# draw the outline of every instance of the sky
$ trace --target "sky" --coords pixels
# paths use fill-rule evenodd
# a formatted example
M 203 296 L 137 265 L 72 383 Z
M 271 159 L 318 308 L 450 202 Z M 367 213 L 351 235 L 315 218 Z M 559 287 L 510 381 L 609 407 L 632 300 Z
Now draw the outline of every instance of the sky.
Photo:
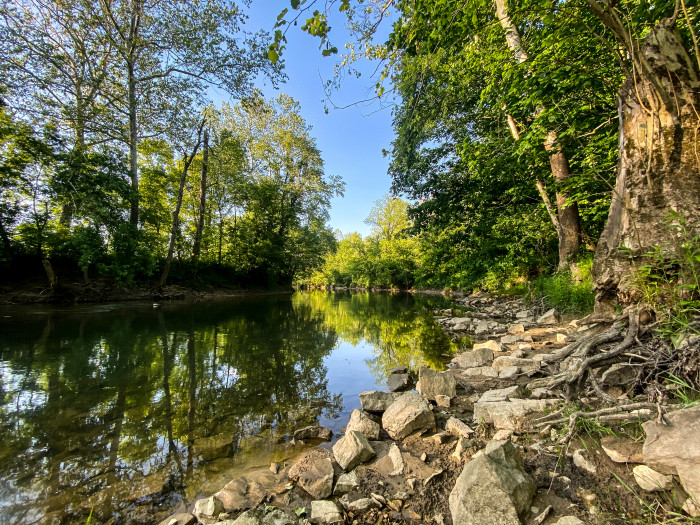
M 288 42 L 283 53 L 288 80 L 276 90 L 268 83 L 259 85 L 267 97 L 275 97 L 280 93 L 287 93 L 300 103 L 303 117 L 310 124 L 325 163 L 326 175 L 341 175 L 345 183 L 344 198 L 337 197 L 332 200 L 329 225 L 345 234 L 356 231 L 365 236 L 371 228 L 364 222 L 375 202 L 388 193 L 391 181 L 387 173 L 389 158 L 383 156 L 382 149 L 390 149 L 393 138 L 391 107 L 381 108 L 378 102 L 336 110 L 328 102 L 328 115 L 324 110 L 324 81 L 333 78 L 333 68 L 339 56 L 323 57 L 319 48 L 320 40 L 302 32 L 300 23 L 297 27 L 290 27 L 287 36 Z M 339 90 L 332 94 L 333 103 L 340 107 L 373 97 L 377 78 L 369 78 L 378 64 L 365 62 L 359 66 L 363 73 L 359 79 L 351 78 L 344 80 Z M 248 29 L 267 29 L 271 34 L 278 14 L 289 5 L 289 0 L 257 0 L 252 3 L 249 20 L 246 25 Z M 343 16 L 334 8 L 333 17 L 329 17 L 332 43 L 341 50 L 349 37 L 343 26 Z

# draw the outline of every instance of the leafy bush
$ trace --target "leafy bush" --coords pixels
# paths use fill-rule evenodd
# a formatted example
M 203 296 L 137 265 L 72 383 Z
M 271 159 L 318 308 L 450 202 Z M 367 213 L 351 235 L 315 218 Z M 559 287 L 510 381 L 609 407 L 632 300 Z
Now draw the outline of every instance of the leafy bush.
M 534 280 L 530 293 L 531 298 L 542 298 L 547 305 L 555 308 L 561 312 L 577 315 L 587 314 L 593 310 L 595 297 L 591 275 L 592 258 L 587 258 L 577 263 L 578 275 L 574 276 L 570 271 L 560 271 L 548 276 L 541 276 Z

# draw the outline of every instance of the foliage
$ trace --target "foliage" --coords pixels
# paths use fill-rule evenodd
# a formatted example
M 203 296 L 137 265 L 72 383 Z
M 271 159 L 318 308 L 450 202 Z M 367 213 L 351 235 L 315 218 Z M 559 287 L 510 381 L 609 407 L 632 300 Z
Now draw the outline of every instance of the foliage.
M 541 276 L 535 279 L 529 294 L 531 299 L 541 298 L 547 306 L 555 308 L 560 312 L 575 315 L 589 314 L 593 309 L 595 300 L 591 275 L 592 258 L 579 261 L 576 265 L 577 275 L 573 276 L 570 270 L 560 271 L 548 276 Z

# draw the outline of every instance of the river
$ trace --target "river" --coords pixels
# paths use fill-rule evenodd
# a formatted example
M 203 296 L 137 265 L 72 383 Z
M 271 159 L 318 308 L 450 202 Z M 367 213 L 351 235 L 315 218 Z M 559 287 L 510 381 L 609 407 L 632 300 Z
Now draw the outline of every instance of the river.
M 2 307 L 0 315 L 0 523 L 85 523 L 92 509 L 94 523 L 156 523 L 176 508 L 186 509 L 200 496 L 211 494 L 245 469 L 287 459 L 296 453 L 290 437 L 295 429 L 318 423 L 339 433 L 354 408 L 359 408 L 359 392 L 382 388 L 390 369 L 396 366 L 416 367 L 425 364 L 440 370 L 455 348 L 433 321 L 429 309 L 447 307 L 447 301 L 439 296 L 357 292 L 297 292 L 292 295 L 260 296 L 192 303 L 89 305 L 69 307 Z

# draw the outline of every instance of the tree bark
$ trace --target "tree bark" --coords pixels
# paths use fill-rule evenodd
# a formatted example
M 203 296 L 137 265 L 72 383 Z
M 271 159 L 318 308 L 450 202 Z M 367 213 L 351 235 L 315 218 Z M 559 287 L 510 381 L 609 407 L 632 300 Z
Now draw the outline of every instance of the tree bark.
M 138 194 L 139 188 L 138 163 L 138 141 L 137 118 L 136 81 L 133 62 L 129 62 L 127 67 L 128 71 L 128 102 L 129 124 L 129 171 L 133 193 L 130 205 L 130 223 L 134 228 L 138 228 L 139 214 L 139 198 Z
M 183 161 L 183 168 L 180 180 L 177 198 L 176 207 L 173 213 L 173 220 L 171 230 L 169 246 L 164 268 L 159 281 L 158 287 L 162 288 L 166 283 L 172 261 L 177 235 L 179 231 L 179 216 L 182 205 L 185 184 L 189 168 L 201 145 L 202 133 L 204 122 L 203 120 L 198 131 L 196 143 L 190 155 L 185 154 Z
M 622 84 L 619 99 L 619 113 L 620 119 L 618 172 L 608 219 L 598 244 L 593 265 L 593 275 L 597 292 L 596 311 L 602 315 L 613 313 L 613 303 L 627 304 L 637 300 L 632 283 L 634 269 L 652 247 L 662 246 L 672 253 L 679 243 L 674 243 L 674 232 L 667 224 L 673 211 L 686 219 L 691 236 L 700 233 L 700 222 L 697 218 L 700 207 L 700 157 L 698 141 L 700 97 L 698 93 L 698 71 L 686 50 L 674 20 L 669 18 L 659 22 L 645 38 L 638 53 L 642 58 L 635 65 L 635 74 Z M 606 25 L 615 28 L 605 17 L 599 15 Z
M 192 257 L 195 262 L 198 260 L 201 250 L 201 242 L 205 220 L 206 204 L 206 194 L 208 167 L 209 145 L 209 131 L 205 128 L 203 138 L 203 147 L 202 166 L 200 187 L 199 200 L 198 220 L 195 235 L 193 246 L 193 252 Z
M 579 211 L 576 203 L 567 203 L 567 194 L 562 191 L 556 191 L 556 198 L 557 214 L 554 214 L 552 205 L 542 182 L 538 178 L 536 185 L 545 205 L 549 216 L 557 232 L 559 247 L 559 269 L 567 268 L 580 251 L 581 241 L 581 229 Z M 522 44 L 521 38 L 517 28 L 509 16 L 505 0 L 494 0 L 497 17 L 505 33 L 507 44 L 519 64 L 528 60 L 528 56 Z M 545 138 L 544 145 L 546 151 L 550 153 L 550 165 L 552 174 L 558 185 L 564 184 L 570 179 L 571 175 L 568 159 L 562 149 L 555 131 L 550 131 Z M 520 135 L 517 125 L 511 115 L 507 115 L 508 125 L 515 140 L 519 139 Z

